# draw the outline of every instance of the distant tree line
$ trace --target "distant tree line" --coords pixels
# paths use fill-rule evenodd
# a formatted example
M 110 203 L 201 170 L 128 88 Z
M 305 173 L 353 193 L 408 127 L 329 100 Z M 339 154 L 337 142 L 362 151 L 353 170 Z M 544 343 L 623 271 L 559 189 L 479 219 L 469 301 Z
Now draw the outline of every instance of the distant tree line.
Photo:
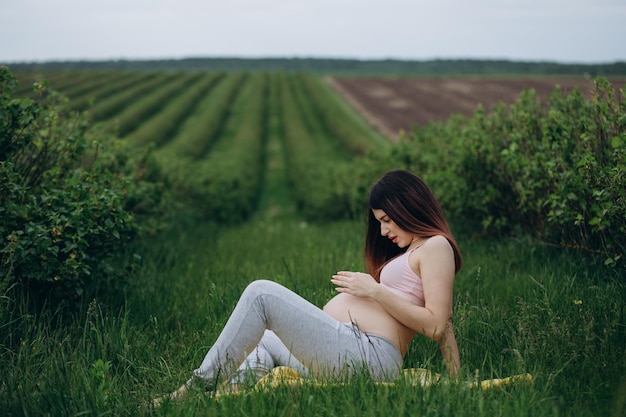
M 335 74 L 356 74 L 365 75 L 372 74 L 427 75 L 506 74 L 519 75 L 587 75 L 591 77 L 604 76 L 626 75 L 626 62 L 601 63 L 597 64 L 569 64 L 553 62 L 533 62 L 502 60 L 441 59 L 422 61 L 400 60 L 395 59 L 373 60 L 315 58 L 187 58 L 185 59 L 155 60 L 64 61 L 7 63 L 8 67 L 14 72 L 31 71 L 96 70 L 159 71 L 169 70 L 176 71 L 270 71 L 305 72 Z

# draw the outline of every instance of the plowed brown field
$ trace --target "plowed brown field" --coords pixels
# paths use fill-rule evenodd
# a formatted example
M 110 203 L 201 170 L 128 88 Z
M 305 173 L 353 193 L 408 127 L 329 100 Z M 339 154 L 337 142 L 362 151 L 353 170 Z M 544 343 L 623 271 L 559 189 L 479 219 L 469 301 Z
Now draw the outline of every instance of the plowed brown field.
M 409 131 L 416 125 L 423 125 L 431 121 L 443 121 L 453 114 L 471 115 L 480 103 L 488 110 L 500 102 L 511 103 L 515 101 L 523 90 L 527 88 L 535 89 L 540 97 L 544 98 L 559 85 L 567 92 L 579 86 L 587 97 L 593 87 L 593 83 L 583 77 L 523 77 L 515 78 L 457 77 L 445 78 L 403 77 L 399 78 L 383 77 L 328 77 L 327 82 L 334 88 L 360 113 L 378 130 L 387 136 L 397 137 L 399 131 Z M 626 82 L 626 77 L 610 79 L 615 88 L 623 87 Z

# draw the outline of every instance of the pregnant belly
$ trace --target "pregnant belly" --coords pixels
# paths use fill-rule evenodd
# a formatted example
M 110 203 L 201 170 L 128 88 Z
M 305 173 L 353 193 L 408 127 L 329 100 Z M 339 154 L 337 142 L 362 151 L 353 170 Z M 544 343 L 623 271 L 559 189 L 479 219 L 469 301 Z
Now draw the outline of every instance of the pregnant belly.
M 332 299 L 324 306 L 323 310 L 332 317 L 341 322 L 352 322 L 356 324 L 361 331 L 385 338 L 395 344 L 400 350 L 404 356 L 404 354 L 408 345 L 415 334 L 414 332 L 403 325 L 385 311 L 376 301 L 369 299 L 357 297 L 347 294 L 339 294 Z

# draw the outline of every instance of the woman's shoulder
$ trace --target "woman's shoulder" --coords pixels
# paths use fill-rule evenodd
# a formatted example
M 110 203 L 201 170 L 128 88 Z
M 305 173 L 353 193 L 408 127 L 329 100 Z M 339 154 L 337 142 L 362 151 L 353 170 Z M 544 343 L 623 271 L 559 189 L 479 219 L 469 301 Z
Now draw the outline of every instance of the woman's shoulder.
M 433 260 L 446 260 L 450 259 L 454 260 L 454 251 L 451 244 L 445 236 L 441 235 L 434 235 L 436 236 L 429 237 L 419 246 L 419 250 L 414 250 L 409 256 L 409 261 L 411 266 L 417 273 L 420 269 L 419 265 L 422 259 Z
M 433 250 L 452 250 L 452 246 L 446 237 L 442 235 L 435 235 L 426 239 L 421 246 L 423 248 Z
M 452 277 L 454 277 L 454 250 L 446 237 L 441 235 L 437 235 L 428 238 L 420 247 L 420 250 L 413 251 L 409 257 L 409 264 L 414 272 L 423 280 L 424 278 L 424 268 L 430 269 L 435 268 L 439 270 L 443 265 L 446 270 L 450 264 L 452 267 Z

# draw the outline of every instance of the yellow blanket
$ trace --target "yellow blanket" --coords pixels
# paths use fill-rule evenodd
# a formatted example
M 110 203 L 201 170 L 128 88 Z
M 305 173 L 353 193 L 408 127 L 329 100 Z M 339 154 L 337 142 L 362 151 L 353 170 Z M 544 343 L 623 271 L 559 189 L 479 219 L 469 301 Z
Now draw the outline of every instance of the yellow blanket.
M 305 384 L 323 386 L 326 384 L 303 378 L 293 369 L 288 367 L 280 366 L 275 368 L 268 374 L 259 380 L 254 387 L 253 391 L 263 391 L 280 386 L 294 386 Z M 416 386 L 422 386 L 426 387 L 440 381 L 441 375 L 423 368 L 404 369 L 400 378 L 406 380 L 410 384 Z M 491 379 L 473 382 L 466 384 L 470 388 L 480 388 L 484 390 L 506 386 L 515 383 L 532 383 L 532 374 L 526 373 L 500 379 Z M 240 394 L 243 392 L 229 393 L 227 390 L 219 394 L 215 394 L 216 400 L 225 395 Z M 380 385 L 393 386 L 396 384 L 392 382 L 390 383 L 376 383 Z

